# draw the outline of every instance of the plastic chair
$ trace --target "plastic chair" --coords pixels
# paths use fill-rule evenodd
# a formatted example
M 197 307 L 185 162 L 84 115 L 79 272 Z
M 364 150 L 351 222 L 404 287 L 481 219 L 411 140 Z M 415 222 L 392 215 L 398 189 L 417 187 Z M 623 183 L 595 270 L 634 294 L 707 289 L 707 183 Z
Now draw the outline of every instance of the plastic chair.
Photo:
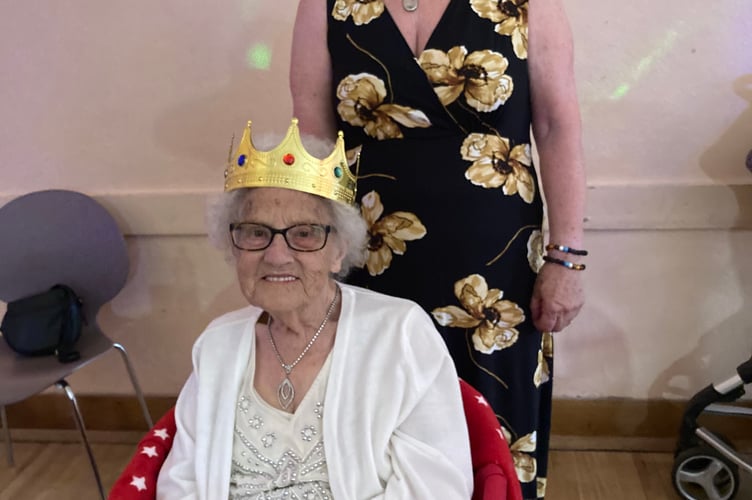
M 461 379 L 460 384 L 464 409 L 468 424 L 474 479 L 474 488 L 472 500 L 522 500 L 521 487 L 515 471 L 512 456 L 495 415 L 488 404 L 478 391 Z M 161 467 L 169 453 L 176 430 L 174 408 L 163 416 L 150 432 L 139 442 L 134 455 L 110 491 L 109 500 L 154 500 L 156 496 L 156 483 Z
M 74 417 L 102 499 L 105 494 L 75 395 L 65 378 L 113 348 L 120 353 L 149 428 L 153 424 L 134 371 L 124 347 L 106 337 L 97 323 L 98 310 L 117 295 L 126 282 L 129 264 L 125 241 L 114 219 L 100 204 L 84 194 L 63 190 L 48 190 L 31 193 L 14 199 L 0 209 L 0 300 L 7 302 L 47 290 L 60 282 L 73 288 L 82 300 L 86 322 L 76 346 L 81 358 L 71 363 L 61 363 L 55 356 L 25 357 L 15 354 L 4 341 L 0 341 L 0 412 L 5 433 L 8 464 L 13 465 L 12 443 L 4 406 L 21 401 L 54 386 L 63 390 L 71 404 Z

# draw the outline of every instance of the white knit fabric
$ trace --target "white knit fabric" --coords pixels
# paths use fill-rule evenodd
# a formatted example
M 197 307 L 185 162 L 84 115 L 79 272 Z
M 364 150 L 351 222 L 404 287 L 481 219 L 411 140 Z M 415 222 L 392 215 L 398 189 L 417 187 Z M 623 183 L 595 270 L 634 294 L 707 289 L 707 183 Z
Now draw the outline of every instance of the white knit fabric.
M 423 499 L 468 500 L 472 492 L 472 474 L 469 442 L 456 371 L 444 343 L 427 314 L 416 303 L 341 284 L 342 306 L 331 356 L 331 365 L 324 403 L 327 415 L 323 419 L 324 446 L 331 490 L 335 500 L 384 499 Z M 249 364 L 256 360 L 253 345 L 255 325 L 262 311 L 251 306 L 222 316 L 211 323 L 193 346 L 193 371 L 181 392 L 176 407 L 177 430 L 173 446 L 159 475 L 157 494 L 159 500 L 191 499 L 226 500 L 229 496 L 236 406 Z

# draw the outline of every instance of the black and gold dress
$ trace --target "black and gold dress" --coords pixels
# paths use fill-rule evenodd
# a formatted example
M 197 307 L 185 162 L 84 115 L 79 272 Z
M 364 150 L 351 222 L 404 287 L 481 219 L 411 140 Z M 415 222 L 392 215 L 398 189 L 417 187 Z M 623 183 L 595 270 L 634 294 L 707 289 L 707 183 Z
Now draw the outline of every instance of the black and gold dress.
M 333 65 L 333 105 L 349 149 L 362 145 L 357 198 L 369 227 L 369 254 L 366 267 L 351 275 L 351 283 L 415 300 L 432 315 L 454 358 L 459 375 L 481 391 L 496 413 L 511 449 L 525 498 L 544 497 L 550 423 L 552 355 L 552 339 L 533 328 L 529 306 L 534 282 L 542 261 L 542 203 L 530 150 L 531 109 L 527 62 L 527 0 L 452 0 L 422 52 L 415 57 L 381 0 L 328 0 L 328 45 Z

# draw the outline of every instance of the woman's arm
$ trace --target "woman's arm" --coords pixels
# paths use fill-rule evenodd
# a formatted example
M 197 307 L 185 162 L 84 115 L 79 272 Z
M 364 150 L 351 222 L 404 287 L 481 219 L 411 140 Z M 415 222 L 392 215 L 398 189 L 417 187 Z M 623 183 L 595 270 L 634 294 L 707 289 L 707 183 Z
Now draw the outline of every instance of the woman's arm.
M 300 120 L 300 128 L 303 133 L 326 138 L 334 137 L 336 132 L 335 117 L 331 98 L 332 88 L 332 76 L 331 63 L 327 45 L 327 0 L 302 0 L 299 4 L 293 32 L 290 73 L 290 86 L 293 104 L 293 115 Z
M 583 223 L 586 187 L 581 137 L 581 124 L 574 77 L 572 37 L 561 0 L 530 0 L 529 5 L 529 35 L 528 60 L 531 85 L 533 120 L 533 132 L 540 158 L 541 181 L 546 200 L 550 243 L 576 248 L 583 248 Z M 533 294 L 531 309 L 536 327 L 542 331 L 559 331 L 566 327 L 578 313 L 584 301 L 580 273 L 553 263 L 546 263 L 540 271 Z M 559 254 L 553 249 L 552 256 L 575 262 L 579 258 L 570 254 Z

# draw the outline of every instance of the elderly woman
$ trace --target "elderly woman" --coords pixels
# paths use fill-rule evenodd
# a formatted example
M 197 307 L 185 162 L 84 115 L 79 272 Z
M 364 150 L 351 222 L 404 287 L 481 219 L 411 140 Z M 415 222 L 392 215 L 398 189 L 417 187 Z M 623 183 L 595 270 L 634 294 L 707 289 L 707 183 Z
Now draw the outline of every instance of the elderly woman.
M 284 498 L 317 499 L 469 499 L 472 483 L 469 445 L 456 372 L 445 346 L 426 313 L 413 302 L 338 283 L 352 265 L 362 265 L 366 234 L 365 225 L 353 203 L 355 196 L 355 179 L 348 168 L 341 133 L 333 152 L 323 160 L 310 155 L 301 144 L 295 119 L 280 145 L 269 151 L 257 151 L 251 142 L 250 122 L 227 169 L 223 207 L 216 222 L 231 250 L 241 290 L 250 306 L 214 319 L 196 342 L 193 351 L 193 371 L 180 394 L 176 408 L 177 431 L 174 444 L 158 479 L 158 499 L 261 499 Z

